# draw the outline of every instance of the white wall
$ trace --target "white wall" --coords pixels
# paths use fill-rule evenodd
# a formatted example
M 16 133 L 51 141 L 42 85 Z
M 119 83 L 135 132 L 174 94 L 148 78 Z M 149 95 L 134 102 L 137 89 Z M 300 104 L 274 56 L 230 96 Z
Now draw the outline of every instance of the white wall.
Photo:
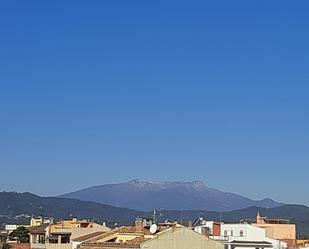
M 5 229 L 9 234 L 15 230 L 16 230 L 18 226 L 16 225 L 5 225 Z
M 210 234 L 213 234 L 213 231 L 214 221 L 207 221 L 206 223 L 206 227 L 210 228 L 209 229 Z
M 272 243 L 274 249 L 286 249 L 288 248 L 288 244 L 285 242 L 281 241 L 266 237 L 265 240 L 266 241 Z
M 257 227 L 247 224 L 222 224 L 221 227 L 221 237 L 225 237 L 225 232 L 226 230 L 228 242 L 229 241 L 234 241 L 232 240 L 243 241 L 264 241 L 272 243 L 274 249 L 287 249 L 288 247 L 287 243 L 278 240 L 272 239 L 267 237 L 265 229 Z M 243 236 L 240 236 L 241 231 L 243 231 Z
M 213 229 L 214 221 L 205 221 L 203 225 L 199 226 L 195 226 L 194 229 L 194 231 L 200 233 L 200 234 L 202 233 L 202 229 L 205 228 L 207 228 L 208 229 L 210 234 L 213 234 Z
M 78 241 L 73 241 L 72 244 L 72 249 L 77 249 L 77 247 L 81 244 L 83 243 Z
M 229 241 L 237 240 L 250 241 L 265 241 L 265 230 L 248 224 L 222 224 L 221 227 L 221 236 L 223 236 L 227 235 Z

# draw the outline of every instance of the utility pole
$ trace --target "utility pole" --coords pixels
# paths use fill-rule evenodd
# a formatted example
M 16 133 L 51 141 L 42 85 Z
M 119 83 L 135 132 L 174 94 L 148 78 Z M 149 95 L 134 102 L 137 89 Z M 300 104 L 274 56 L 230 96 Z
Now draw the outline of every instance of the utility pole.
M 154 208 L 153 215 L 154 223 L 156 223 L 156 210 Z

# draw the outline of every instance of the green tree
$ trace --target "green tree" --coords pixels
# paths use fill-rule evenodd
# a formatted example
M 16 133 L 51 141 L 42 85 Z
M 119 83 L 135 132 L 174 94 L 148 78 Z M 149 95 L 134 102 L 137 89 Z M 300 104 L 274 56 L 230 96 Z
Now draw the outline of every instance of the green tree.
M 18 227 L 18 228 L 9 234 L 9 236 L 10 240 L 14 240 L 19 242 L 22 243 L 29 243 L 30 241 L 29 230 L 28 232 L 27 228 L 23 227 Z
M 10 248 L 9 244 L 5 243 L 2 244 L 2 249 L 9 249 Z

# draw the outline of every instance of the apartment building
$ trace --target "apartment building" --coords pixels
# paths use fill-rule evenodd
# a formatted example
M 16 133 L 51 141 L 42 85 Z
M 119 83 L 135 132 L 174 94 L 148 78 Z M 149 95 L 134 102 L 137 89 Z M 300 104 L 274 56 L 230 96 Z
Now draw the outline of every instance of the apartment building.
M 30 226 L 28 225 L 27 227 L 31 227 L 40 226 L 44 224 L 53 224 L 54 222 L 54 218 L 46 217 L 38 216 L 40 217 L 32 217 L 30 221 Z
M 31 249 L 72 249 L 74 239 L 83 236 L 97 232 L 106 232 L 110 230 L 108 227 L 85 220 L 71 219 L 73 220 L 64 220 L 54 224 L 42 224 L 39 226 L 34 226 L 29 228 L 30 234 Z
M 220 236 L 221 230 L 221 226 L 220 222 L 212 221 L 208 221 L 202 217 L 198 217 L 192 224 L 193 230 L 201 234 L 208 236 Z
M 188 228 L 175 223 L 166 223 L 154 224 L 151 226 L 140 226 L 141 222 L 137 222 L 135 226 L 129 227 L 120 227 L 88 241 L 83 243 L 78 247 L 81 249 L 128 249 L 136 248 L 145 249 L 170 249 L 174 248 L 181 249 L 224 249 L 223 245 L 208 238 Z
M 267 237 L 277 240 L 283 241 L 287 243 L 288 243 L 289 247 L 295 247 L 296 245 L 296 225 L 294 224 L 290 224 L 290 221 L 286 219 L 272 219 L 265 217 L 261 216 L 258 212 L 256 219 L 256 223 L 254 223 L 251 225 L 261 228 L 265 229 Z
M 37 216 L 39 217 L 31 217 L 30 222 L 30 224 L 6 224 L 5 227 L 5 231 L 9 234 L 15 230 L 21 227 L 23 227 L 27 228 L 40 226 L 44 224 L 50 224 L 54 223 L 54 219 L 53 218 L 45 217 Z
M 221 224 L 221 232 L 220 236 L 211 236 L 214 240 L 219 241 L 225 245 L 225 248 L 232 249 L 263 249 L 267 248 L 278 249 L 288 249 L 288 244 L 284 242 L 279 240 L 275 240 L 266 236 L 266 231 L 262 228 L 257 227 L 249 224 Z

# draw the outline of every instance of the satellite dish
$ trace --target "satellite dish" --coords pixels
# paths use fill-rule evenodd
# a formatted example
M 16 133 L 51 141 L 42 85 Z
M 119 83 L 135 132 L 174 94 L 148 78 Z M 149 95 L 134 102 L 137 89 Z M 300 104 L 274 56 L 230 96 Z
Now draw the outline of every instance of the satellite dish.
M 157 232 L 158 228 L 159 227 L 155 224 L 151 225 L 150 229 L 150 233 L 153 234 L 155 234 Z

